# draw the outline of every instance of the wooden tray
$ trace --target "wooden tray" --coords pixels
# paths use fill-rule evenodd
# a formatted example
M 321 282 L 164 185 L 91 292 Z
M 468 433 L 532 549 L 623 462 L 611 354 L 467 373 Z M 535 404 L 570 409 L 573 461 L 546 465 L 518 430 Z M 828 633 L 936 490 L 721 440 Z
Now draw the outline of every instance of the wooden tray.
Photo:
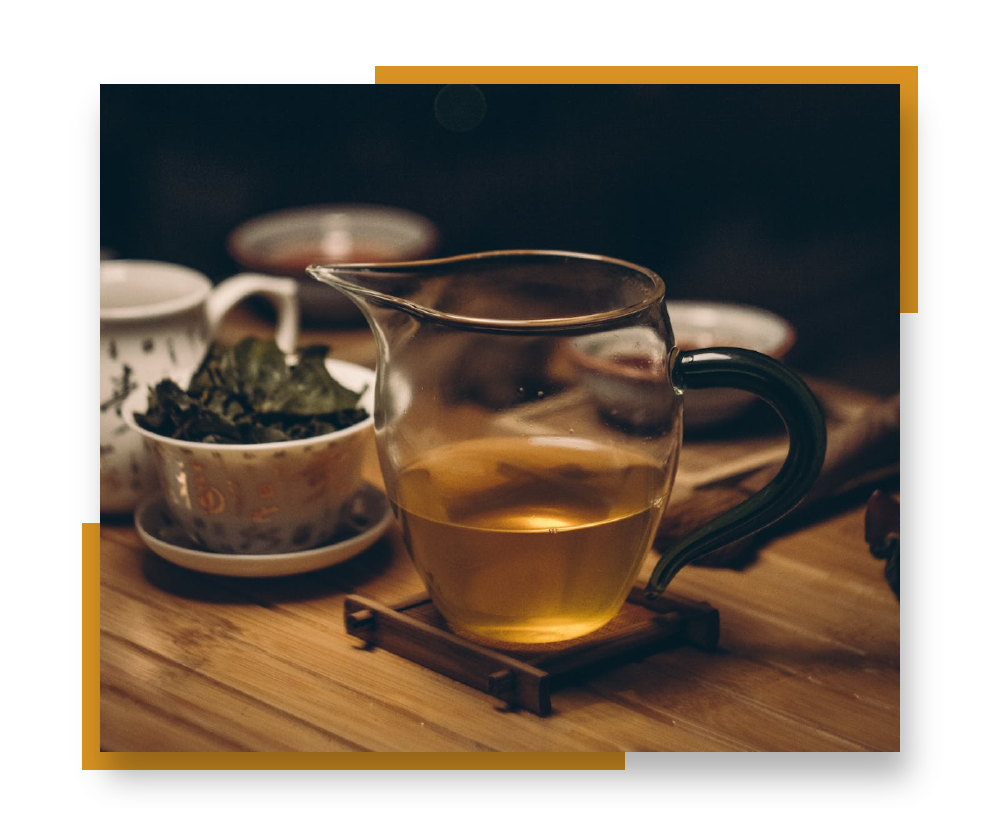
M 719 614 L 712 606 L 667 592 L 654 601 L 646 601 L 643 588 L 636 586 L 618 615 L 600 630 L 579 639 L 527 650 L 518 645 L 488 647 L 471 642 L 453 633 L 426 595 L 390 607 L 357 595 L 348 596 L 343 604 L 346 632 L 364 641 L 367 646 L 379 647 L 498 698 L 512 708 L 523 707 L 541 716 L 551 713 L 551 692 L 566 682 L 677 645 L 691 645 L 709 651 L 716 648 L 719 635 Z

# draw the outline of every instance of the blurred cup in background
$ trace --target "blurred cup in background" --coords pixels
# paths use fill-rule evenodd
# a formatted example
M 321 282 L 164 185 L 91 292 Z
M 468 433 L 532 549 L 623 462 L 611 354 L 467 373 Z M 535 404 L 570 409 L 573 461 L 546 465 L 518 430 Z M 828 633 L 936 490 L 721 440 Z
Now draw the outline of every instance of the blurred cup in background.
M 244 222 L 227 237 L 227 248 L 231 257 L 245 269 L 294 278 L 300 282 L 299 297 L 303 324 L 314 326 L 362 322 L 360 311 L 345 295 L 307 275 L 304 269 L 311 264 L 356 263 L 381 263 L 427 259 L 436 253 L 440 238 L 439 230 L 430 220 L 407 209 L 369 204 L 329 204 L 284 209 L 261 215 Z

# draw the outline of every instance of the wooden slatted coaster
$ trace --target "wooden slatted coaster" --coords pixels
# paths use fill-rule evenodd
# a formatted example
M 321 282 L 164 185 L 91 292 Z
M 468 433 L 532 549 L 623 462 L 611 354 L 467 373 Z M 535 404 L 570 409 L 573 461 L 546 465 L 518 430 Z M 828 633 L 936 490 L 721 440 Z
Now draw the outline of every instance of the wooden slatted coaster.
M 525 649 L 523 645 L 480 645 L 453 633 L 427 596 L 423 596 L 389 607 L 355 594 L 347 597 L 343 606 L 347 633 L 362 640 L 367 647 L 379 647 L 502 700 L 509 708 L 525 708 L 542 717 L 551 712 L 551 691 L 568 682 L 673 646 L 690 645 L 708 651 L 716 649 L 719 636 L 719 613 L 714 607 L 666 592 L 657 600 L 646 600 L 643 587 L 635 587 L 618 615 L 600 630 L 579 639 Z

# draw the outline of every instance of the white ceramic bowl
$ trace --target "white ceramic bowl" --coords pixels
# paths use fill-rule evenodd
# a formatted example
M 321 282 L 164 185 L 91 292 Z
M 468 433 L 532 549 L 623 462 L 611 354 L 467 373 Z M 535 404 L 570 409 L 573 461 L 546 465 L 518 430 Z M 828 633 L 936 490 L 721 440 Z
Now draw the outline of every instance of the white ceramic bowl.
M 658 336 L 648 327 L 627 328 L 625 335 L 631 351 L 644 362 L 634 365 L 623 364 L 614 358 L 623 345 L 622 332 L 593 334 L 574 340 L 575 363 L 602 410 L 639 427 L 656 425 L 667 417 L 668 404 L 651 395 L 657 373 L 650 369 L 662 368 L 666 360 L 664 348 Z M 712 347 L 734 347 L 754 350 L 779 360 L 785 357 L 795 341 L 795 332 L 790 323 L 772 312 L 751 306 L 703 301 L 680 301 L 667 303 L 668 313 L 677 346 L 683 350 Z M 684 425 L 691 430 L 723 424 L 742 415 L 754 402 L 753 395 L 733 389 L 688 390 L 684 396 Z
M 705 301 L 677 301 L 666 304 L 678 347 L 684 350 L 706 347 L 733 347 L 753 350 L 782 361 L 795 343 L 796 334 L 792 325 L 776 313 L 760 308 L 746 305 Z M 756 401 L 753 395 L 734 389 L 705 389 L 688 391 L 684 397 L 684 422 L 686 427 L 699 428 L 726 423 L 742 415 Z
M 303 551 L 327 543 L 338 527 L 343 507 L 362 485 L 361 469 L 367 445 L 372 440 L 375 372 L 344 361 L 326 360 L 331 375 L 353 391 L 365 389 L 359 404 L 369 412 L 366 420 L 339 431 L 301 440 L 258 444 L 216 444 L 174 440 L 138 427 L 133 413 L 147 411 L 148 391 L 145 387 L 133 393 L 123 405 L 123 418 L 130 429 L 142 436 L 152 458 L 160 489 L 173 519 L 200 548 L 225 554 L 276 554 Z M 188 380 L 177 379 L 184 386 Z
M 379 263 L 425 259 L 434 254 L 439 242 L 439 231 L 429 219 L 403 208 L 366 204 L 329 204 L 279 210 L 256 217 L 240 225 L 227 237 L 227 248 L 232 258 L 245 268 L 274 275 L 290 276 L 300 281 L 299 300 L 303 321 L 308 324 L 336 323 L 361 320 L 357 307 L 345 295 L 307 275 L 304 268 L 310 264 L 355 263 Z

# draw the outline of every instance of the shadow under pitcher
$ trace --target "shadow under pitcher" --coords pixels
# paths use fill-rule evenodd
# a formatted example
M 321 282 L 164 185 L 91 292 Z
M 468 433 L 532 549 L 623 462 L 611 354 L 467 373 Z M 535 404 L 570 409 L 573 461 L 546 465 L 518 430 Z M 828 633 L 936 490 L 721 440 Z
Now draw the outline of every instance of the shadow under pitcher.
M 647 269 L 611 258 L 555 251 L 503 251 L 408 263 L 310 266 L 310 274 L 349 296 L 363 312 L 379 346 L 374 413 L 376 444 L 387 492 L 414 563 L 435 605 L 456 633 L 485 644 L 541 644 L 576 638 L 597 630 L 616 615 L 637 578 L 672 490 L 681 443 L 684 390 L 724 386 L 746 390 L 766 400 L 784 420 L 790 449 L 778 476 L 758 493 L 709 522 L 663 554 L 650 576 L 646 594 L 656 598 L 684 564 L 770 524 L 796 506 L 817 479 L 825 453 L 825 426 L 818 403 L 803 382 L 780 363 L 761 354 L 734 347 L 678 350 L 668 317 L 663 280 Z M 600 333 L 600 354 L 588 349 Z

